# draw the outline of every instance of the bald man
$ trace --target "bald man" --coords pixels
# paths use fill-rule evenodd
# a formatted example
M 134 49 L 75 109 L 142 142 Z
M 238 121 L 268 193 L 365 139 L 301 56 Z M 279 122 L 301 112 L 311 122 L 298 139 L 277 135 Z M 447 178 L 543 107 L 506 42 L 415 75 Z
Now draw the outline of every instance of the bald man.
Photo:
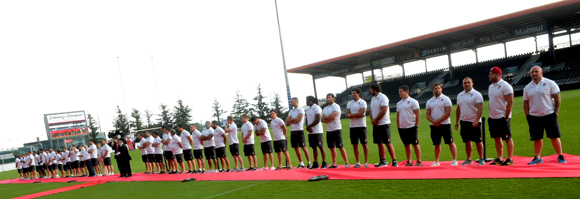
M 524 89 L 523 97 L 524 101 L 523 105 L 530 132 L 530 140 L 534 141 L 535 157 L 528 165 L 535 165 L 543 163 L 541 156 L 541 152 L 543 144 L 544 129 L 547 136 L 550 139 L 555 150 L 558 155 L 558 163 L 567 163 L 562 154 L 562 148 L 560 140 L 561 135 L 558 120 L 558 116 L 561 104 L 560 90 L 557 84 L 552 80 L 543 77 L 543 72 L 540 66 L 533 66 L 530 73 L 532 80 Z

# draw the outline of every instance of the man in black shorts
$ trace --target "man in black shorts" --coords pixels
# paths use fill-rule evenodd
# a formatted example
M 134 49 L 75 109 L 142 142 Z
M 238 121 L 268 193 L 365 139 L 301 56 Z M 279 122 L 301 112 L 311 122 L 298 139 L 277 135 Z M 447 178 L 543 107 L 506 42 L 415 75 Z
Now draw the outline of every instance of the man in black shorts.
M 409 88 L 406 84 L 399 87 L 399 95 L 401 99 L 397 104 L 397 126 L 399 133 L 401 139 L 405 147 L 407 162 L 405 166 L 413 166 L 412 154 L 414 148 L 417 161 L 415 166 L 423 166 L 421 160 L 421 151 L 418 139 L 418 126 L 420 119 L 420 109 L 418 101 L 414 99 L 409 96 Z
M 193 144 L 193 138 L 189 132 L 184 129 L 184 125 L 179 123 L 177 129 L 180 133 L 180 137 L 182 146 L 183 153 L 183 157 L 188 166 L 189 169 L 187 173 L 193 173 L 196 169 L 197 171 L 197 167 L 193 160 L 193 154 L 192 150 Z
M 263 153 L 264 166 L 261 170 L 268 170 L 267 163 L 269 158 L 270 166 L 270 170 L 275 170 L 274 164 L 273 161 L 272 146 L 272 142 L 271 135 L 269 131 L 267 122 L 256 117 L 252 117 L 250 121 L 251 121 L 254 126 L 254 129 L 257 135 L 260 137 L 261 147 L 262 155 Z
M 206 121 L 205 126 L 206 129 L 202 132 L 202 134 L 200 138 L 204 143 L 204 154 L 208 162 L 209 168 L 209 172 L 211 173 L 215 173 L 219 172 L 218 170 L 218 166 L 215 154 L 214 129 L 210 127 L 212 126 L 211 125 L 209 121 Z M 215 165 L 215 170 L 213 170 L 213 167 L 211 167 Z
M 277 115 L 276 110 L 272 109 L 270 113 L 272 119 L 271 124 L 274 149 L 274 150 L 277 154 L 278 158 L 278 163 L 279 167 L 275 169 L 278 170 L 283 169 L 282 162 L 282 158 L 281 153 L 283 152 L 286 158 L 287 168 L 288 170 L 292 169 L 291 159 L 287 150 L 287 139 L 286 135 L 287 131 L 286 126 L 281 118 L 278 118 Z
M 167 161 L 169 169 L 169 174 L 173 174 L 177 169 L 177 165 L 175 160 L 174 162 L 175 157 L 174 156 L 170 145 L 172 138 L 172 137 L 170 134 L 169 128 L 165 126 L 162 127 L 163 134 L 164 132 L 162 142 L 164 149 L 164 156 Z M 175 165 L 174 163 L 175 161 Z
M 459 125 L 461 124 L 460 134 L 465 145 L 467 159 L 460 165 L 468 165 L 473 164 L 471 157 L 472 157 L 472 146 L 471 141 L 475 142 L 479 157 L 479 166 L 485 166 L 485 161 L 483 158 L 483 152 L 484 148 L 482 142 L 482 137 L 480 123 L 481 125 L 481 118 L 483 103 L 483 98 L 481 94 L 473 88 L 473 80 L 469 77 L 465 77 L 463 80 L 463 86 L 465 90 L 457 95 L 456 120 L 455 129 L 459 131 Z
M 110 175 L 114 175 L 113 168 L 111 161 L 110 154 L 112 151 L 111 147 L 107 144 L 106 140 L 103 139 L 102 142 L 101 153 L 101 157 L 99 157 L 103 160 L 104 168 L 105 166 L 108 173 L 106 174 Z
M 442 92 L 441 83 L 437 82 L 432 85 L 432 90 L 434 97 L 427 101 L 426 106 L 426 119 L 431 123 L 430 127 L 431 131 L 431 137 L 433 144 L 435 147 L 435 162 L 430 166 L 440 166 L 439 160 L 441 151 L 441 137 L 443 137 L 445 144 L 448 144 L 453 158 L 451 166 L 457 166 L 457 151 L 456 146 L 453 141 L 453 136 L 449 118 L 451 114 L 452 104 L 451 100 L 446 96 Z
M 305 142 L 304 129 L 303 131 L 305 111 L 299 105 L 299 100 L 295 97 L 291 99 L 291 104 L 293 109 L 289 111 L 288 117 L 286 119 L 286 124 L 291 124 L 291 135 L 290 139 L 292 148 L 295 150 L 297 157 L 299 161 L 299 165 L 297 169 L 305 168 L 299 146 L 305 154 L 309 169 L 311 166 L 310 157 L 308 149 L 306 147 Z
M 338 148 L 345 163 L 345 168 L 350 168 L 347 156 L 346 151 L 343 146 L 342 139 L 342 125 L 340 121 L 341 109 L 339 105 L 335 101 L 335 95 L 331 93 L 326 95 L 327 102 L 327 106 L 323 110 L 321 116 L 321 122 L 326 123 L 327 133 L 327 143 L 328 147 L 331 152 L 332 164 L 329 168 L 337 168 L 337 164 L 336 160 L 337 158 L 336 148 Z
M 491 165 L 498 165 L 505 166 L 513 164 L 513 156 L 514 144 L 511 135 L 511 127 L 510 123 L 511 119 L 514 95 L 513 89 L 511 85 L 505 81 L 501 79 L 502 71 L 499 67 L 493 67 L 489 74 L 489 78 L 492 83 L 489 87 L 488 92 L 489 102 L 489 117 L 488 121 L 490 134 L 491 138 L 494 138 L 496 150 L 498 157 Z M 503 160 L 503 140 L 506 144 L 508 157 L 504 162 Z
M 233 117 L 228 115 L 226 125 L 227 127 L 224 129 L 229 139 L 228 144 L 229 142 L 229 149 L 232 156 L 234 160 L 235 165 L 234 172 L 242 171 L 244 170 L 243 165 L 243 161 L 239 153 L 239 143 L 237 130 L 237 126 L 233 121 Z M 241 165 L 241 168 L 239 169 L 238 165 Z
M 372 96 L 370 116 L 371 116 L 371 123 L 373 126 L 373 140 L 375 144 L 377 144 L 379 151 L 380 162 L 374 165 L 376 167 L 380 167 L 387 166 L 389 162 L 386 162 L 386 153 L 385 148 L 387 148 L 390 155 L 392 159 L 392 167 L 398 167 L 398 163 L 396 159 L 395 151 L 390 139 L 391 137 L 390 126 L 391 122 L 390 119 L 389 100 L 386 95 L 381 93 L 381 86 L 375 82 L 370 85 L 370 92 Z
M 313 154 L 314 160 L 312 166 L 307 169 L 315 169 L 319 168 L 318 161 L 317 163 L 318 157 L 318 149 L 320 149 L 321 158 L 322 160 L 322 164 L 320 168 L 325 169 L 328 167 L 326 163 L 326 153 L 324 148 L 323 139 L 323 130 L 321 121 L 322 109 L 318 105 L 318 100 L 312 96 L 308 96 L 306 99 L 306 104 L 310 107 L 306 111 L 306 117 L 305 121 L 307 126 L 309 146 L 313 149 Z
M 242 140 L 244 144 L 244 156 L 246 156 L 248 160 L 249 164 L 250 167 L 245 171 L 248 171 L 257 170 L 257 161 L 254 149 L 254 142 L 253 125 L 249 120 L 248 115 L 244 114 L 243 114 L 241 118 L 243 124 L 241 129 L 242 131 Z
M 360 88 L 354 88 L 351 90 L 353 99 L 347 105 L 346 114 L 346 118 L 350 120 L 350 139 L 353 146 L 356 162 L 353 168 L 359 168 L 361 167 L 359 151 L 358 145 L 359 141 L 363 148 L 365 161 L 364 166 L 365 168 L 368 167 L 368 152 L 367 137 L 366 118 L 365 114 L 367 105 L 366 101 L 360 98 L 362 92 Z

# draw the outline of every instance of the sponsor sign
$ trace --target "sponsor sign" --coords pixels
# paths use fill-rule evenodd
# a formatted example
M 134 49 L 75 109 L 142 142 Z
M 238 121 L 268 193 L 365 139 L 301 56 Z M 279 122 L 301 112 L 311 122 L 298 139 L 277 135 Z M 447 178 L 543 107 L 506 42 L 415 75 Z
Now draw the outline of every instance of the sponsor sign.
M 547 30 L 546 24 L 537 24 L 535 25 L 534 25 L 522 28 L 518 28 L 513 31 L 513 36 L 516 37 L 524 35 L 527 35 L 542 32 L 548 31 Z
M 426 49 L 422 51 L 421 56 L 425 56 L 438 53 L 445 52 L 447 51 L 447 47 L 443 46 L 444 47 L 439 47 L 430 49 Z

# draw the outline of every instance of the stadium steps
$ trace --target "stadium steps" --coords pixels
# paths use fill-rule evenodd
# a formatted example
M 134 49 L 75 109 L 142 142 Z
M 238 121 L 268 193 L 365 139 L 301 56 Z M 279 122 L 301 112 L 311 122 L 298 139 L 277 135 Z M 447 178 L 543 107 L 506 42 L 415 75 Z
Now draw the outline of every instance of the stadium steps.
M 536 53 L 531 56 L 530 57 L 520 68 L 517 75 L 513 77 L 513 78 L 510 83 L 512 85 L 513 85 L 517 84 L 520 80 L 520 79 L 526 75 L 528 70 L 531 68 L 531 64 L 536 62 L 540 57 L 540 53 Z

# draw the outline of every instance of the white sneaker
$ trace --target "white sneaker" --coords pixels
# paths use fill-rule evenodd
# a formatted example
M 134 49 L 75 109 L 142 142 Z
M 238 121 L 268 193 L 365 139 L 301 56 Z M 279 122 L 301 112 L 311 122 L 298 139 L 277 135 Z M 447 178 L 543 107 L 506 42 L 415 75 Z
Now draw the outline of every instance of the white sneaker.
M 61 176 L 57 175 L 56 174 L 56 178 L 59 178 Z
M 264 167 L 260 169 L 258 170 L 268 170 L 268 168 L 266 167 Z
M 220 170 L 216 169 L 215 168 L 214 173 L 219 173 L 219 171 Z
M 270 169 L 271 170 L 275 170 L 276 169 L 273 165 Z
M 347 162 L 345 165 L 345 168 L 350 168 L 350 166 Z
M 436 167 L 440 166 L 440 163 L 439 162 L 435 162 L 430 166 L 432 167 Z
M 458 164 L 457 160 L 452 160 L 452 162 L 450 166 L 457 166 Z

